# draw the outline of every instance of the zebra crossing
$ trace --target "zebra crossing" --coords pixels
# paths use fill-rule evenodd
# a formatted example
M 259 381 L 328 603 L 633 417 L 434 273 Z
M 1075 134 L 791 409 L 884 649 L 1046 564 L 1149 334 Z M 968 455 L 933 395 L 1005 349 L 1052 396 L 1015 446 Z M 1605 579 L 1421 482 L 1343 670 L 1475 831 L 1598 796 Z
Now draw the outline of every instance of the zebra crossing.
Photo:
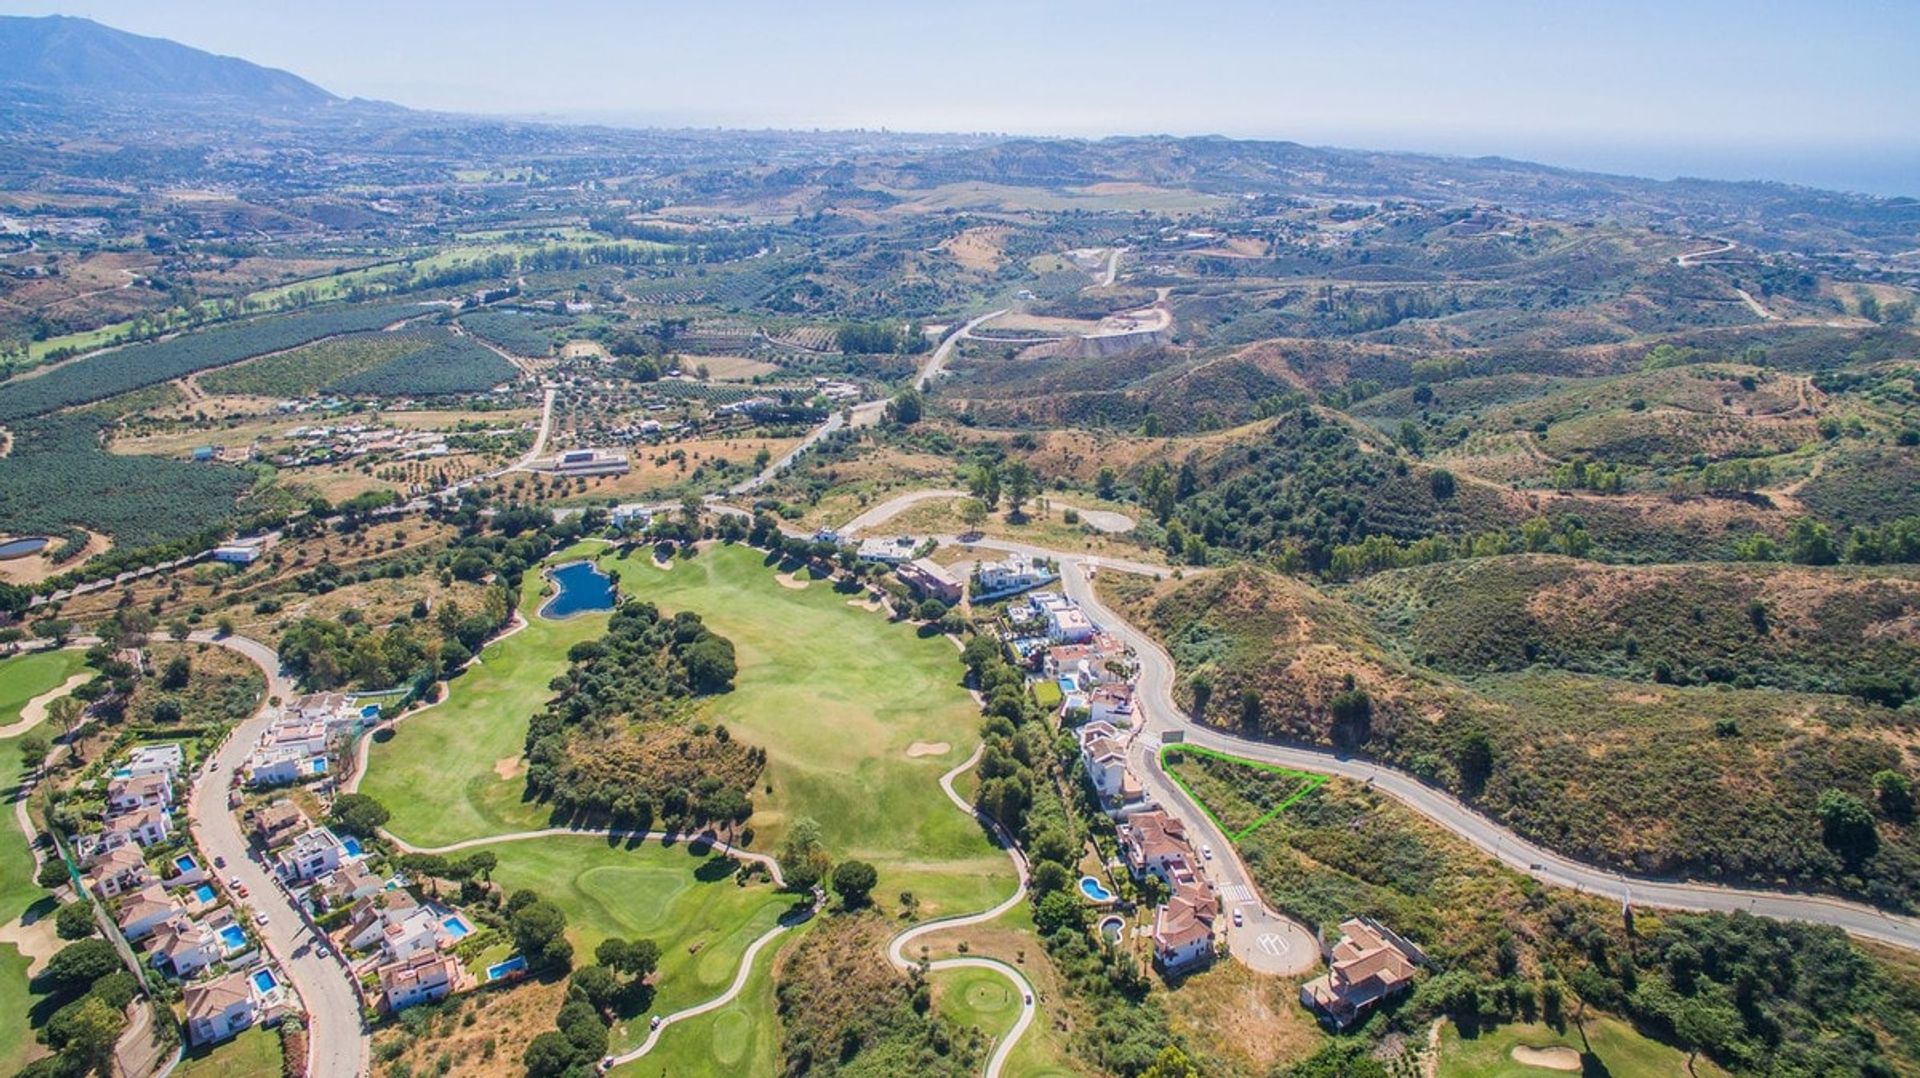
M 1222 898 L 1228 906 L 1255 902 L 1255 893 L 1249 885 L 1243 884 L 1230 884 L 1221 889 Z

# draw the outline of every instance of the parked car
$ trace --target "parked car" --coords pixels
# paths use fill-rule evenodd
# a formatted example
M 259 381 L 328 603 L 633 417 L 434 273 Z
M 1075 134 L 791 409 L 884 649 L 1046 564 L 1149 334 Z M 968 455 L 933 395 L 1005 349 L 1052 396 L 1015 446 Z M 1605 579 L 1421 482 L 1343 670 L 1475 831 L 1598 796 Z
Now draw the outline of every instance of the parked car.
M 1232 915 L 1233 923 L 1236 927 L 1240 927 L 1244 925 L 1244 916 L 1243 911 L 1239 909 L 1235 909 Z
M 269 923 L 269 916 L 267 912 L 258 910 L 255 914 L 255 923 L 263 926 Z
M 1213 857 L 1213 852 L 1210 845 L 1203 845 L 1201 851 L 1204 859 L 1211 860 Z
M 218 869 L 224 869 L 226 866 L 226 862 L 223 856 L 217 855 L 213 859 L 214 866 Z

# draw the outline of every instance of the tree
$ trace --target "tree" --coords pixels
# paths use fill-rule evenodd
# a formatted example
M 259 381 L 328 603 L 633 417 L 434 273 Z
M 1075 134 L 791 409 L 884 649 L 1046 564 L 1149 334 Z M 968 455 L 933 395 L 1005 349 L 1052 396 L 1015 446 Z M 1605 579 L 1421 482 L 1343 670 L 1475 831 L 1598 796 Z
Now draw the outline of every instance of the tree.
M 962 500 L 959 506 L 959 515 L 970 531 L 976 530 L 987 520 L 989 513 L 987 506 L 982 500 L 976 497 L 970 497 Z
M 92 904 L 85 900 L 64 904 L 56 915 L 56 931 L 59 938 L 65 940 L 79 940 L 94 936 L 96 925 Z
M 1882 770 L 1873 776 L 1876 798 L 1882 810 L 1890 819 L 1903 824 L 1912 822 L 1915 812 L 1915 798 L 1910 780 L 1902 773 L 1891 770 Z
M 902 426 L 916 424 L 921 420 L 924 408 L 921 395 L 917 390 L 909 388 L 894 397 L 887 407 L 887 419 Z
M 369 795 L 354 792 L 341 794 L 336 797 L 330 813 L 330 820 L 337 827 L 351 834 L 371 838 L 390 818 L 390 813 L 379 801 Z
M 602 966 L 636 980 L 642 980 L 651 975 L 657 967 L 660 952 L 657 944 L 651 939 L 628 941 L 614 936 L 602 941 L 595 951 L 595 958 Z
M 723 638 L 710 634 L 685 648 L 682 657 L 692 689 L 702 693 L 718 693 L 730 690 L 737 671 L 735 655 L 731 643 Z
M 160 688 L 170 691 L 177 691 L 185 688 L 190 680 L 191 672 L 190 660 L 184 655 L 178 655 L 169 660 L 160 679 Z
M 972 497 L 982 502 L 990 511 L 997 507 L 1001 493 L 1001 477 L 997 467 L 992 461 L 980 464 L 969 477 L 969 492 Z
M 1332 718 L 1331 736 L 1337 746 L 1350 750 L 1363 744 L 1370 738 L 1371 702 L 1368 694 L 1350 683 L 1346 689 L 1334 695 L 1330 702 Z
M 76 995 L 90 987 L 95 981 L 121 967 L 119 957 L 112 945 L 101 939 L 86 939 L 70 944 L 53 955 L 37 978 L 52 993 L 58 995 Z
M 565 937 L 566 920 L 563 912 L 545 900 L 537 897 L 524 903 L 510 917 L 510 929 L 516 948 L 527 957 L 529 964 L 537 969 L 565 967 L 571 961 L 572 949 Z
M 930 622 L 937 622 L 946 615 L 948 608 L 946 604 L 937 598 L 928 598 L 920 603 L 916 609 L 916 617 L 920 620 Z
M 869 904 L 872 889 L 877 883 L 877 872 L 872 864 L 857 860 L 848 860 L 837 865 L 833 870 L 831 880 L 832 889 L 840 898 L 844 909 L 851 910 L 862 908 Z
M 22 765 L 29 769 L 37 768 L 44 763 L 52 748 L 52 740 L 44 730 L 34 729 L 21 736 L 17 744 Z
M 1486 731 L 1474 730 L 1463 739 L 1456 760 L 1463 790 L 1470 796 L 1480 794 L 1491 775 L 1494 762 L 1494 752 L 1491 740 Z
M 1168 1046 L 1161 1051 L 1151 1066 L 1141 1073 L 1141 1078 L 1200 1078 L 1200 1071 L 1178 1047 Z
M 555 1020 L 559 1031 L 573 1047 L 577 1058 L 586 1061 L 597 1060 L 605 1054 L 608 1046 L 608 1030 L 597 1009 L 590 1003 L 582 999 L 573 999 L 564 1004 Z
M 1017 461 L 1005 468 L 1005 493 L 1007 498 L 1010 518 L 1018 518 L 1022 516 L 1022 506 L 1034 493 L 1036 482 L 1032 469 L 1024 462 Z
M 56 1015 L 59 1029 L 48 1028 L 49 1043 L 57 1039 L 61 1046 L 61 1057 L 74 1065 L 73 1074 L 93 1073 L 106 1074 L 111 1063 L 115 1044 L 126 1022 L 124 1014 L 98 998 L 87 998 L 71 1010 Z
M 810 817 L 799 817 L 792 825 L 782 846 L 779 860 L 784 880 L 789 888 L 798 891 L 810 890 L 824 878 L 830 865 L 830 859 L 822 847 L 819 824 Z
M 611 1005 L 621 991 L 621 985 L 615 973 L 604 965 L 591 965 L 575 969 L 569 979 L 569 993 L 583 999 L 596 1008 L 605 1008 Z
M 557 1030 L 543 1032 L 535 1037 L 523 1054 L 522 1061 L 527 1070 L 528 1078 L 559 1078 L 576 1062 L 577 1054 L 574 1044 L 563 1034 Z
M 43 889 L 51 890 L 67 884 L 70 878 L 66 864 L 59 856 L 50 858 L 41 864 L 36 875 L 36 884 Z
M 1823 843 L 1843 859 L 1850 868 L 1855 868 L 1878 851 L 1878 834 L 1872 813 L 1859 798 L 1838 789 L 1828 789 L 1821 794 L 1816 808 L 1823 824 Z

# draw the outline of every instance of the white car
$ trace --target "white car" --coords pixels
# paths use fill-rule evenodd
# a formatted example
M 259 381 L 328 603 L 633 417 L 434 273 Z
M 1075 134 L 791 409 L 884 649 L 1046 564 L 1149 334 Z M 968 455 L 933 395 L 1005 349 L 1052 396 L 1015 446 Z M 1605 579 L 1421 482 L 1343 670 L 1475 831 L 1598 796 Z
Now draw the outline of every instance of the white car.
M 1234 909 L 1232 916 L 1234 927 L 1240 927 L 1244 925 L 1244 918 L 1243 911 L 1239 909 Z
M 256 924 L 264 926 L 269 923 L 269 914 L 265 911 L 256 911 L 255 916 Z
M 1201 851 L 1204 859 L 1211 860 L 1213 857 L 1213 852 L 1210 845 L 1203 845 Z
M 230 888 L 239 888 L 242 884 L 242 880 L 236 875 L 232 875 L 227 882 Z

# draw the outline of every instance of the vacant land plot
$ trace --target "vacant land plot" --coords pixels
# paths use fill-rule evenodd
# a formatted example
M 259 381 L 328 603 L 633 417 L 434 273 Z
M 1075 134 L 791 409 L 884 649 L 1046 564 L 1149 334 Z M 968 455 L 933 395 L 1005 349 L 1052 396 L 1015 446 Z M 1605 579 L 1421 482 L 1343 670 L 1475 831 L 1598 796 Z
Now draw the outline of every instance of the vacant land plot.
M 1011 892 L 1014 878 L 1006 858 L 989 843 L 974 820 L 943 796 L 937 780 L 978 743 L 978 711 L 960 683 L 963 670 L 948 640 L 917 638 L 911 628 L 849 606 L 845 596 L 819 584 L 798 590 L 781 586 L 760 552 L 741 546 L 715 546 L 663 573 L 638 566 L 624 573 L 625 589 L 670 611 L 691 610 L 738 649 L 739 673 L 734 691 L 710 700 L 706 716 L 769 754 L 763 788 L 755 792 L 757 845 L 775 849 L 788 821 L 806 815 L 818 821 L 833 857 L 868 860 L 881 870 L 875 898 L 888 906 L 901 891 L 912 891 L 926 917 L 984 908 Z M 955 747 L 951 757 L 909 757 L 908 750 L 915 742 L 947 742 Z M 626 564 L 609 556 L 600 563 L 611 570 Z
M 232 1040 L 207 1049 L 197 1049 L 186 1054 L 172 1073 L 177 1078 L 276 1078 L 283 1073 L 283 1049 L 279 1030 L 256 1027 L 243 1032 Z

